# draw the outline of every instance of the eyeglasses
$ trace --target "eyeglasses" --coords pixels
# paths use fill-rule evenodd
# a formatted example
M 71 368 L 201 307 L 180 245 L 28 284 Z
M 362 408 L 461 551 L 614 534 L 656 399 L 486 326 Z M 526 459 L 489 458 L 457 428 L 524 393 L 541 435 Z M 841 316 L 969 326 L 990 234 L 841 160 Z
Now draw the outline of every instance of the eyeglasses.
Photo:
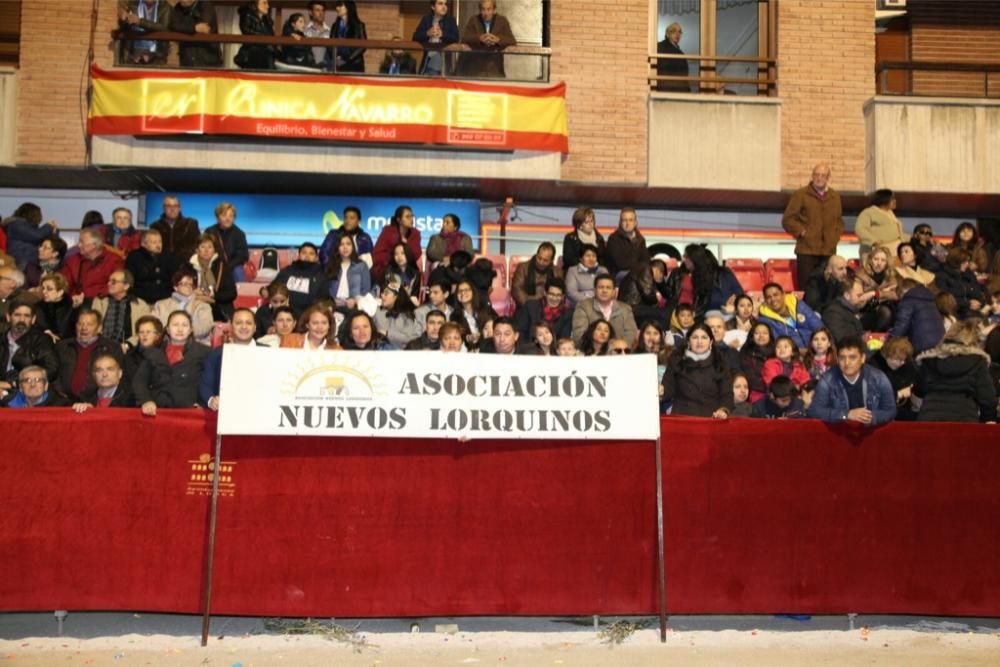
M 48 379 L 41 377 L 30 377 L 28 378 L 24 378 L 20 380 L 20 384 L 25 385 L 31 385 L 46 384 Z
M 458 295 L 459 294 L 470 294 L 474 291 L 473 290 L 469 288 L 462 288 L 457 290 Z
M 107 281 L 108 285 L 113 284 L 122 284 L 126 283 L 126 281 L 122 279 L 114 279 L 112 278 Z
M 558 293 L 548 292 L 547 295 L 549 298 L 556 299 L 560 299 L 564 298 L 562 293 Z
M 177 287 L 194 287 L 194 283 L 191 281 L 181 281 L 176 284 Z
M 631 354 L 631 350 L 627 348 L 618 347 L 614 348 L 610 348 L 607 354 L 622 354 L 627 355 Z

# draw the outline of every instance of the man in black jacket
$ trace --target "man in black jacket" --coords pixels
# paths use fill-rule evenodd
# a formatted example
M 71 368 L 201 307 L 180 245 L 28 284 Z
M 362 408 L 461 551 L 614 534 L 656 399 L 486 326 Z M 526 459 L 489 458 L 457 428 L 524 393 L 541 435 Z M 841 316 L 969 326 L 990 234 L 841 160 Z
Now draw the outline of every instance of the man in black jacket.
M 861 281 L 854 279 L 841 282 L 840 296 L 826 306 L 821 316 L 824 323 L 831 333 L 835 343 L 839 344 L 842 339 L 849 337 L 861 337 L 864 332 L 863 327 L 858 314 L 867 299 Z
M 16 388 L 16 381 L 20 371 L 29 366 L 38 366 L 44 368 L 50 381 L 56 377 L 59 365 L 52 341 L 45 333 L 32 328 L 35 322 L 35 306 L 31 303 L 16 303 L 7 314 L 7 325 L 0 335 L 0 403 L 4 403 L 13 398 Z
M 163 202 L 163 215 L 149 227 L 159 232 L 162 239 L 161 246 L 164 252 L 172 256 L 176 267 L 180 267 L 187 263 L 195 252 L 200 234 L 199 224 L 196 219 L 183 216 L 179 199 L 173 195 L 167 195 Z
M 129 253 L 124 266 L 133 275 L 134 283 L 130 292 L 151 306 L 160 300 L 171 296 L 173 289 L 171 280 L 176 268 L 173 255 L 169 253 L 163 253 L 163 243 L 161 233 L 153 228 L 142 233 L 140 248 Z M 183 261 L 188 262 L 190 256 Z
M 665 39 L 657 43 L 657 53 L 663 55 L 685 55 L 679 46 L 683 30 L 679 23 L 673 22 L 666 28 Z M 662 76 L 666 75 L 673 76 L 689 76 L 688 62 L 686 59 L 662 58 L 656 61 L 657 75 Z M 691 92 L 691 83 L 687 81 L 657 81 L 657 91 Z
M 93 387 L 84 391 L 79 398 L 79 402 L 72 405 L 75 412 L 82 413 L 89 409 L 96 407 L 126 408 L 135 407 L 135 400 L 130 381 L 125 378 L 120 358 L 113 354 L 107 353 L 100 353 L 93 356 L 91 360 L 91 374 L 93 381 Z
M 210 0 L 179 0 L 174 6 L 170 19 L 170 31 L 192 35 L 215 34 L 219 32 L 216 11 Z M 179 42 L 180 65 L 184 67 L 217 67 L 222 65 L 221 50 L 217 42 Z

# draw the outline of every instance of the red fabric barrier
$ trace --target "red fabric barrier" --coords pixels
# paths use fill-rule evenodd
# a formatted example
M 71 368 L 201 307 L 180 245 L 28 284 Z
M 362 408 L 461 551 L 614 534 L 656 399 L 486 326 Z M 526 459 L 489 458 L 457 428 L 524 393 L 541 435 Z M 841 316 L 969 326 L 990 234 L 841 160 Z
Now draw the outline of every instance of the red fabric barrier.
M 1000 542 L 994 537 L 1000 520 L 1000 451 L 997 426 L 945 424 L 892 424 L 876 429 L 803 421 L 732 420 L 724 423 L 690 418 L 667 418 L 662 421 L 668 611 L 675 613 L 797 612 L 802 613 L 876 612 L 994 616 L 1000 614 Z
M 200 609 L 205 541 L 210 495 L 203 495 L 208 485 L 192 483 L 192 462 L 212 451 L 214 423 L 208 424 L 199 411 L 165 411 L 155 419 L 141 418 L 138 411 L 98 410 L 79 415 L 67 409 L 0 409 L 0 432 L 2 436 L 0 472 L 0 610 L 121 609 L 196 613 Z
M 213 613 L 333 616 L 640 613 L 657 611 L 654 455 L 651 443 L 403 440 L 263 437 L 225 439 L 213 598 Z M 671 613 L 880 612 L 1000 616 L 1000 546 L 992 537 L 1000 516 L 1000 455 L 994 426 L 895 424 L 873 430 L 817 423 L 669 418 L 662 421 L 668 609 Z M 199 612 L 208 506 L 206 459 L 213 446 L 214 418 L 199 411 L 165 411 L 155 419 L 142 418 L 137 411 L 98 411 L 78 416 L 63 409 L 1 410 L 0 507 L 0 610 L 115 609 Z
M 213 612 L 354 617 L 499 614 L 575 614 L 648 612 L 656 608 L 656 526 L 655 455 L 652 443 L 485 441 L 458 442 L 421 440 L 236 437 L 225 439 L 224 450 L 238 462 L 236 502 L 223 499 L 219 510 Z

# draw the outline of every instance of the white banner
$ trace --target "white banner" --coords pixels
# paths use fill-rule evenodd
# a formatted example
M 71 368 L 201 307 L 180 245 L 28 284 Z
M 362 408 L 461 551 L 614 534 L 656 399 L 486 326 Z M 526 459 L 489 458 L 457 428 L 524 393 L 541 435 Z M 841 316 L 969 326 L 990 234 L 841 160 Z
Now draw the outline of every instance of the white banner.
M 223 356 L 218 433 L 226 435 L 234 434 L 451 438 L 455 437 L 513 439 L 657 439 L 659 422 L 655 355 L 595 357 L 510 356 L 431 352 L 312 351 L 226 345 Z

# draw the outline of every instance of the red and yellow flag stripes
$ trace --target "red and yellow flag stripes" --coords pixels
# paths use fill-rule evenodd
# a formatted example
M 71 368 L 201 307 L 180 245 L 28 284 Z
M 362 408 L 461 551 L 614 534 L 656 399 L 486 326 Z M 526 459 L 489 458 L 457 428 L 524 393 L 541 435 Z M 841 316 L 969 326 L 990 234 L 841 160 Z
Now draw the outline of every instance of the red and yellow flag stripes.
M 324 75 L 274 75 L 224 71 L 159 72 L 133 70 L 105 71 L 95 66 L 92 70 L 94 88 L 89 116 L 89 130 L 92 135 L 156 135 L 177 134 L 244 135 L 341 141 L 431 144 L 492 150 L 568 151 L 564 83 L 539 88 L 438 80 L 356 78 Z

